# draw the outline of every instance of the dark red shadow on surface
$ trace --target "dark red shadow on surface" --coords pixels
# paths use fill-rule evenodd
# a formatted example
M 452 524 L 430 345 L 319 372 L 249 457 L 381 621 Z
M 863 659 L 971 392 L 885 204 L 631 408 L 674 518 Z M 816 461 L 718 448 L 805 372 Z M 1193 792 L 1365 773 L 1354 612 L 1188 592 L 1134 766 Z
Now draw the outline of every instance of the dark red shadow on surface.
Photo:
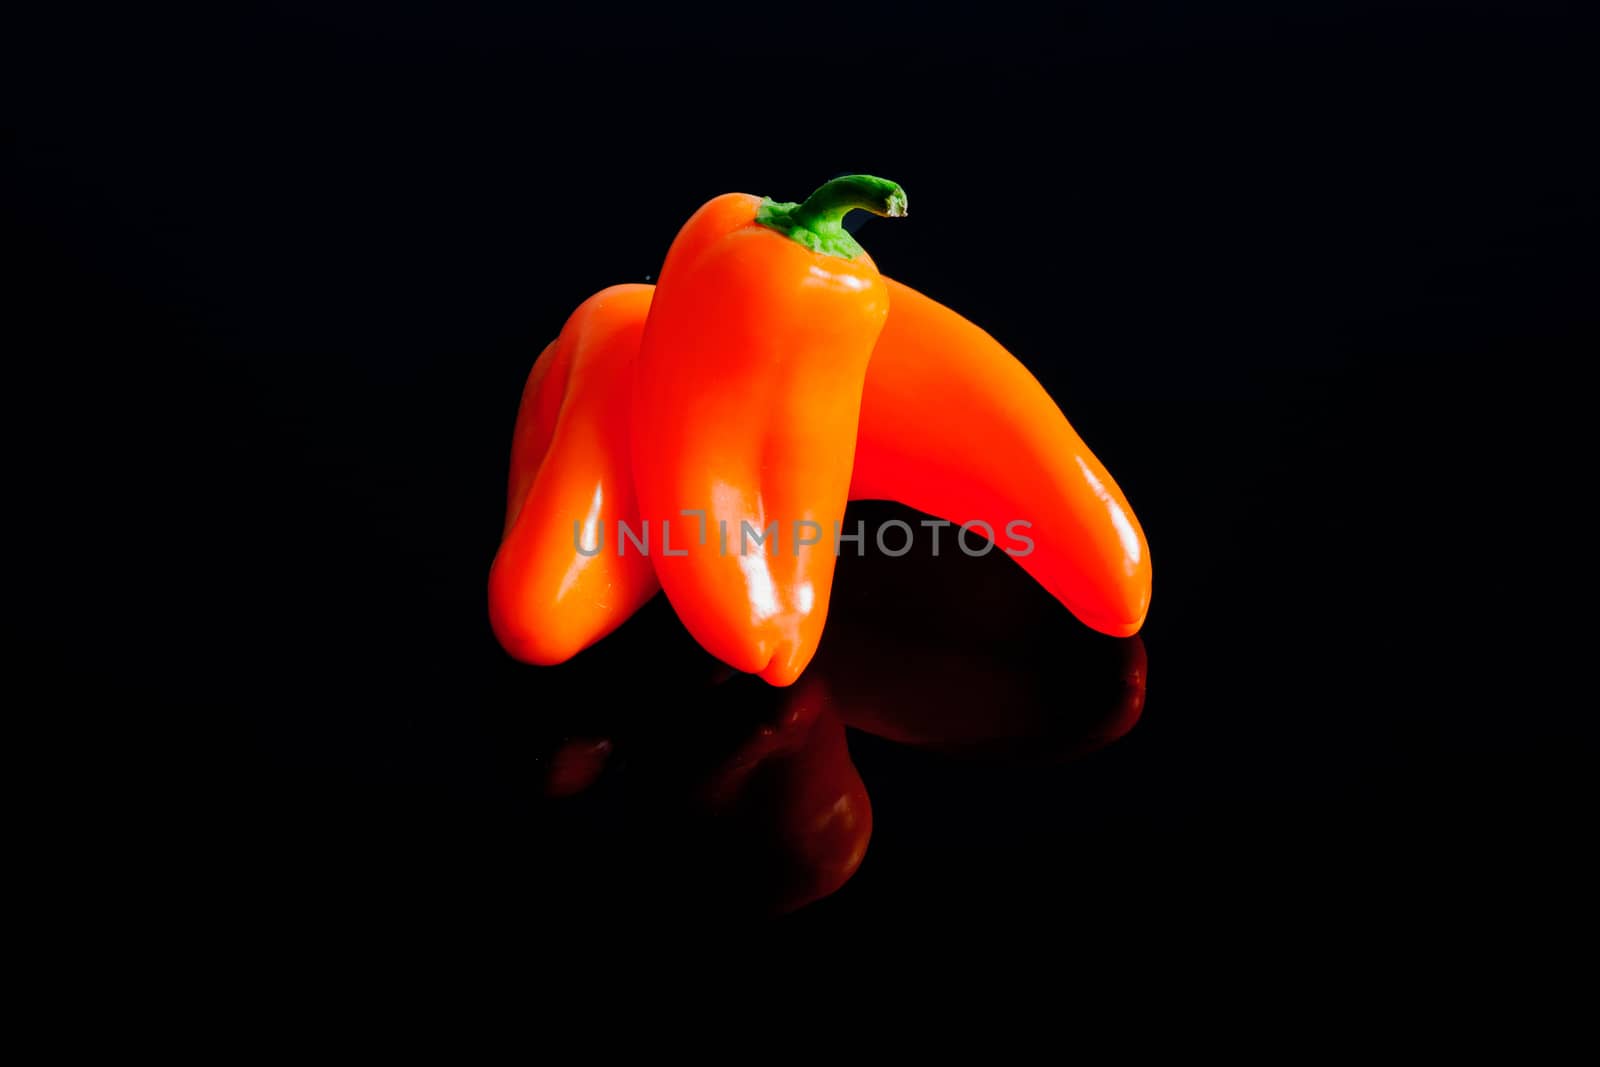
M 754 677 L 730 672 L 696 647 L 661 596 L 607 640 L 561 668 L 535 669 L 546 688 L 532 738 L 540 787 L 553 804 L 614 780 L 622 795 L 623 841 L 654 900 L 678 900 L 721 913 L 782 913 L 824 897 L 845 884 L 865 857 L 873 823 L 868 791 L 850 758 L 845 727 L 954 758 L 1039 764 L 1068 761 L 1117 740 L 1136 725 L 1145 700 L 1146 654 L 1140 638 L 1107 638 L 1086 629 L 998 550 L 982 558 L 965 557 L 945 531 L 936 557 L 925 535 L 905 557 L 889 557 L 875 550 L 872 532 L 883 518 L 898 518 L 916 525 L 918 513 L 888 505 L 852 505 L 851 520 L 867 519 L 868 555 L 841 558 L 826 635 L 817 658 L 794 686 L 778 690 Z M 653 679 L 649 697 L 640 700 L 639 679 Z

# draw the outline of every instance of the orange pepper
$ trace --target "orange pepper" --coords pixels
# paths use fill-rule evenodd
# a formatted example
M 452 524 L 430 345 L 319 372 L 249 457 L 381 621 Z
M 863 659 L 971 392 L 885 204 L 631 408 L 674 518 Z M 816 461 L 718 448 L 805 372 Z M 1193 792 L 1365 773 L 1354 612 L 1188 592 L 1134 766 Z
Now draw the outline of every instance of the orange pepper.
M 993 539 L 1082 622 L 1100 632 L 1123 638 L 1142 628 L 1151 595 L 1151 559 L 1143 530 L 1118 485 L 1082 440 L 1040 382 L 993 337 L 951 309 L 901 283 L 887 279 L 892 310 L 871 362 L 862 401 L 850 499 L 889 499 L 954 523 L 987 523 Z M 984 535 L 983 526 L 973 526 L 967 544 Z M 1029 523 L 1006 535 L 1012 522 Z
M 954 523 L 988 522 L 997 542 L 1085 625 L 1113 636 L 1130 636 L 1142 627 L 1151 596 L 1151 558 L 1141 526 L 1118 486 L 1035 378 L 991 336 L 959 314 L 901 283 L 884 278 L 892 307 L 867 367 L 856 428 L 849 499 L 892 499 Z M 560 662 L 614 630 L 658 588 L 653 565 L 664 561 L 659 530 L 648 555 L 616 540 L 619 524 L 640 531 L 628 465 L 629 447 L 648 453 L 653 441 L 629 434 L 630 360 L 637 350 L 651 303 L 651 286 L 617 286 L 587 300 L 532 369 L 514 437 L 507 539 L 491 570 L 490 615 L 503 646 L 516 658 L 542 664 Z M 724 233 L 746 217 L 754 198 L 729 195 L 706 204 L 674 246 L 667 267 L 695 251 L 689 235 Z M 559 448 L 549 445 L 568 371 L 548 369 L 567 352 L 582 353 L 587 372 L 571 378 L 583 391 L 567 401 L 571 419 L 591 432 L 568 433 Z M 698 545 L 695 520 L 671 516 L 674 551 Z M 551 481 L 545 493 L 524 503 L 535 470 Z M 826 530 L 819 546 L 833 563 L 831 538 Z M 562 473 L 544 475 L 541 462 L 565 467 Z M 1031 524 L 1013 534 L 1007 528 L 1016 519 Z M 945 551 L 951 550 L 952 531 L 943 531 Z M 1034 543 L 1025 555 L 1020 536 Z
M 543 666 L 562 662 L 606 635 L 647 601 L 660 588 L 646 558 L 605 550 L 616 531 L 616 517 L 637 514 L 628 451 L 631 368 L 639 348 L 654 287 L 635 284 L 610 287 L 586 299 L 572 314 L 558 337 L 537 359 L 526 383 L 513 436 L 505 533 L 489 574 L 489 612 L 492 629 L 503 647 L 516 659 Z
M 871 260 L 839 223 L 855 207 L 892 217 L 904 214 L 905 198 L 897 184 L 858 174 L 828 182 L 802 204 L 780 204 L 739 193 L 716 197 L 694 214 L 680 231 L 665 260 L 634 369 L 633 473 L 642 522 L 659 540 L 649 550 L 657 577 L 682 623 L 707 651 L 729 665 L 783 686 L 796 680 L 820 642 L 834 572 L 834 536 L 847 504 L 860 402 L 869 360 L 890 308 L 885 284 Z

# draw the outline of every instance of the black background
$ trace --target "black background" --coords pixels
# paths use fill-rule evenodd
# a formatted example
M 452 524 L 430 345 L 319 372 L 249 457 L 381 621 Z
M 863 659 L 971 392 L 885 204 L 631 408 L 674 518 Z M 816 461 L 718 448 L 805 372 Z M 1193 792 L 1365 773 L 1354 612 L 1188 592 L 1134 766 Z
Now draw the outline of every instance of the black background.
M 487 629 L 483 585 L 499 532 L 511 421 L 528 366 L 580 299 L 608 284 L 649 279 L 682 219 L 708 197 L 732 189 L 794 200 L 843 171 L 892 176 L 909 191 L 912 217 L 860 231 L 880 268 L 982 323 L 1035 371 L 1126 491 L 1148 533 L 1155 564 L 1147 708 L 1126 739 L 1067 766 L 1016 768 L 917 752 L 854 733 L 850 743 L 877 815 L 866 863 L 843 891 L 784 920 L 799 929 L 901 921 L 945 932 L 994 928 L 1132 929 L 1156 920 L 1299 929 L 1383 921 L 1403 930 L 1525 930 L 1577 893 L 1567 862 L 1592 844 L 1592 731 L 1568 691 L 1587 661 L 1563 619 L 1580 608 L 1586 478 L 1546 479 L 1581 405 L 1565 369 L 1596 354 L 1593 40 L 1556 4 L 1073 2 L 1046 16 L 991 3 L 964 15 L 869 6 L 816 17 L 743 7 L 698 14 L 488 4 L 256 4 L 113 12 L 63 6 L 11 33 L 5 246 L 12 255 L 8 397 L 30 512 L 23 647 L 52 683 L 28 702 L 68 736 L 37 813 L 79 815 L 79 852 L 174 917 L 253 925 L 287 913 L 335 922 L 380 913 L 509 916 L 532 932 L 598 917 L 621 926 L 676 923 L 695 875 L 655 825 L 642 852 L 636 817 L 652 803 L 624 764 L 585 797 L 552 805 L 535 787 L 537 735 L 581 702 L 670 721 L 696 709 L 654 678 L 669 637 L 565 685 L 504 657 Z M 1061 663 L 1046 649 L 1031 668 L 1048 680 Z

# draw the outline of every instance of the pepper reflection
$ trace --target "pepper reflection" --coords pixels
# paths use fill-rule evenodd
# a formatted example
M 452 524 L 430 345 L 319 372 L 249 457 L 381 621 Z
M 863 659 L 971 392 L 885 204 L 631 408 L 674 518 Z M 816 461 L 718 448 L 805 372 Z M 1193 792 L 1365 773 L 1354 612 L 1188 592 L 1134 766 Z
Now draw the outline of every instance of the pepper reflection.
M 731 672 L 700 652 L 660 597 L 612 638 L 570 664 L 543 672 L 589 696 L 629 676 L 662 679 L 658 700 L 626 701 L 568 716 L 540 764 L 545 794 L 572 797 L 604 778 L 621 780 L 640 872 L 657 898 L 663 893 L 718 911 L 784 912 L 829 895 L 851 878 L 865 856 L 872 828 L 871 800 L 847 748 L 845 727 L 956 758 L 1040 764 L 1066 761 L 1115 741 L 1135 726 L 1144 705 L 1147 657 L 1140 638 L 1111 638 L 1087 630 L 1001 552 L 974 559 L 954 550 L 947 535 L 936 558 L 925 547 L 896 559 L 871 551 L 875 523 L 894 516 L 915 524 L 920 515 L 894 505 L 852 504 L 849 519 L 866 518 L 868 555 L 841 557 L 825 637 L 811 666 L 794 686 L 776 689 L 755 677 Z

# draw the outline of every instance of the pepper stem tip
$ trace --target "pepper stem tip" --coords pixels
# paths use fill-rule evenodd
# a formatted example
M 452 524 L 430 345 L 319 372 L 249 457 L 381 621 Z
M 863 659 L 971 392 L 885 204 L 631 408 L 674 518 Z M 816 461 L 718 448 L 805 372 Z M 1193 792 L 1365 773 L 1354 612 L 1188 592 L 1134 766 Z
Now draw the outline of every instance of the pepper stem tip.
M 824 184 L 801 203 L 781 203 L 764 198 L 754 221 L 792 239 L 813 251 L 852 259 L 865 253 L 862 247 L 842 226 L 843 218 L 852 210 L 864 210 L 883 217 L 905 217 L 909 211 L 906 194 L 897 183 L 870 175 L 840 176 Z

